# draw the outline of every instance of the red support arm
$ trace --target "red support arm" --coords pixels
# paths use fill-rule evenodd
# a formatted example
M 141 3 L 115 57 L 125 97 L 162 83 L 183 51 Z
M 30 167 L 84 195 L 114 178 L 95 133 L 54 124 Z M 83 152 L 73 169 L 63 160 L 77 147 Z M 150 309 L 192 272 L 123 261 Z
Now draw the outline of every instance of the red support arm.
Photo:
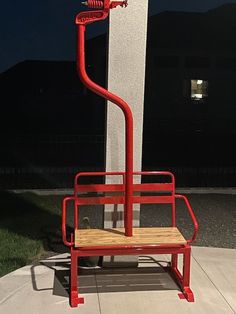
M 126 6 L 128 2 L 124 1 L 115 1 L 111 2 L 108 0 L 104 0 L 104 10 L 98 11 L 94 11 L 82 12 L 78 15 L 76 19 L 76 23 L 78 26 L 78 36 L 77 59 L 77 70 L 80 78 L 83 84 L 89 89 L 98 95 L 111 102 L 118 106 L 124 113 L 126 129 L 126 141 L 125 172 L 125 209 L 125 232 L 126 236 L 132 236 L 133 210 L 132 198 L 133 194 L 133 117 L 132 112 L 128 104 L 123 100 L 119 97 L 100 86 L 91 80 L 88 76 L 86 72 L 85 61 L 85 31 L 86 25 L 91 23 L 95 21 L 104 20 L 108 15 L 109 9 L 118 6 L 116 5 Z
M 183 195 L 176 194 L 175 197 L 176 199 L 180 199 L 184 200 L 185 203 L 187 207 L 188 211 L 193 223 L 194 227 L 194 232 L 192 238 L 188 240 L 187 241 L 188 244 L 192 243 L 196 238 L 198 232 L 199 226 L 197 219 L 191 206 L 187 198 Z
M 73 197 L 67 197 L 63 199 L 62 208 L 62 224 L 61 226 L 62 230 L 62 234 L 63 242 L 66 246 L 70 247 L 74 244 L 72 240 L 70 243 L 67 239 L 66 224 L 67 202 L 68 203 L 69 201 L 73 201 L 76 199 Z M 72 239 L 72 237 L 70 238 Z

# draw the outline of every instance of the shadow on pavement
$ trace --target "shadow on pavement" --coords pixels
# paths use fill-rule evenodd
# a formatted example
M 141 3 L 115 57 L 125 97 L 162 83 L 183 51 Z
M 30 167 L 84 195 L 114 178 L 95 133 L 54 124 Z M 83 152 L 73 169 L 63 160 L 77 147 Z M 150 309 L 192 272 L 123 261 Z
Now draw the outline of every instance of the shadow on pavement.
M 124 292 L 135 291 L 150 291 L 173 290 L 179 290 L 178 286 L 175 283 L 170 275 L 166 272 L 164 267 L 168 263 L 165 261 L 158 261 L 148 256 L 142 258 L 142 264 L 149 264 L 148 267 L 128 268 L 108 268 L 104 269 L 100 268 L 90 269 L 80 269 L 78 278 L 79 286 L 79 294 L 96 293 Z M 41 291 L 52 290 L 53 295 L 63 296 L 68 297 L 69 293 L 69 279 L 70 259 L 68 254 L 68 257 L 62 258 L 54 258 L 42 261 L 40 265 L 31 266 L 31 276 L 33 289 L 36 291 Z M 51 286 L 40 288 L 40 275 L 37 277 L 37 267 L 43 265 L 50 269 L 54 272 L 54 277 L 53 286 Z

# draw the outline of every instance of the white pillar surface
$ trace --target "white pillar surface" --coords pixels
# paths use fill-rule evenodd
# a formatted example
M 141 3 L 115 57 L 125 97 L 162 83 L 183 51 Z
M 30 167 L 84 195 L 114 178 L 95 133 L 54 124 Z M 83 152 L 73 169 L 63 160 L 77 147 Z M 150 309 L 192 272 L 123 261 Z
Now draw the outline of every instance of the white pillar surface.
M 108 90 L 116 94 L 126 101 L 130 106 L 132 110 L 134 119 L 134 171 L 141 171 L 142 154 L 143 111 L 145 76 L 146 48 L 147 25 L 148 9 L 148 0 L 129 0 L 126 8 L 118 7 L 110 11 L 109 39 L 108 62 Z M 125 171 L 125 125 L 124 116 L 121 110 L 115 105 L 109 102 L 107 113 L 107 133 L 106 156 L 106 171 Z M 123 206 L 106 205 L 105 210 L 105 220 L 104 224 L 105 228 L 123 227 Z M 139 206 L 134 205 L 134 226 L 139 226 Z M 107 177 L 106 183 L 117 183 L 120 181 Z

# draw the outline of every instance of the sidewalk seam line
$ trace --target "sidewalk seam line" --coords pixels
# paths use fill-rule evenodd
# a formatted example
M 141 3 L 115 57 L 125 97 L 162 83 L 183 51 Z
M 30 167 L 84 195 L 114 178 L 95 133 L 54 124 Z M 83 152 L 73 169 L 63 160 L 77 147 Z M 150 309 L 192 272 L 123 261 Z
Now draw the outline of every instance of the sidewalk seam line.
M 212 280 L 210 277 L 199 262 L 196 259 L 192 253 L 192 257 L 204 273 L 210 281 L 214 287 L 215 287 L 218 292 L 222 297 L 230 308 L 234 314 L 236 314 L 235 310 L 233 308 L 229 302 L 228 301 L 223 294 Z
M 96 271 L 95 270 L 95 275 L 96 289 L 97 292 L 98 302 L 100 314 L 102 314 L 101 308 L 100 297 L 98 290 L 98 286 L 97 277 Z

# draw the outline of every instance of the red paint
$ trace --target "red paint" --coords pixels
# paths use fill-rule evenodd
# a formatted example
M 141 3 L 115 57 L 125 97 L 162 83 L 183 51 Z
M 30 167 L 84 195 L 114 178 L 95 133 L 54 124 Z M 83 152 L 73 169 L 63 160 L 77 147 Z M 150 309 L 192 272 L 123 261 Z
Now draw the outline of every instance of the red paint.
M 110 92 L 104 88 L 98 85 L 89 78 L 86 72 L 85 63 L 85 29 L 87 24 L 96 21 L 105 19 L 108 15 L 107 9 L 103 11 L 94 11 L 96 16 L 93 18 L 90 12 L 83 12 L 78 15 L 76 19 L 76 23 L 78 24 L 78 37 L 77 60 L 77 70 L 80 78 L 83 84 L 89 89 L 98 95 L 113 103 L 119 107 L 123 112 L 125 118 L 126 138 L 126 145 L 125 168 L 125 234 L 128 236 L 132 236 L 133 208 L 132 200 L 133 182 L 133 116 L 130 108 L 128 104 L 123 100 L 119 97 Z M 86 20 L 85 13 L 89 13 Z
M 110 246 L 101 246 L 77 248 L 74 247 L 74 237 L 72 232 L 69 242 L 66 232 L 66 219 L 68 203 L 73 201 L 74 205 L 74 229 L 78 229 L 78 206 L 84 204 L 88 205 L 99 204 L 109 204 L 120 203 L 124 204 L 125 200 L 124 196 L 100 196 L 101 193 L 108 192 L 115 192 L 119 194 L 124 194 L 125 190 L 125 184 L 80 184 L 80 179 L 84 177 L 107 176 L 120 176 L 124 178 L 125 172 L 89 172 L 79 173 L 75 176 L 74 187 L 74 196 L 67 197 L 63 200 L 62 213 L 62 232 L 64 244 L 71 248 L 71 286 L 70 303 L 73 308 L 84 301 L 78 297 L 78 285 L 77 281 L 78 275 L 78 270 L 77 265 L 79 257 L 90 256 L 106 256 L 129 255 L 164 254 L 171 254 L 171 262 L 170 267 L 165 268 L 171 275 L 182 291 L 181 297 L 190 302 L 194 301 L 193 293 L 189 287 L 190 277 L 190 256 L 191 248 L 189 245 L 196 237 L 198 230 L 198 223 L 190 204 L 184 195 L 175 194 L 175 180 L 173 174 L 169 172 L 136 172 L 132 175 L 152 176 L 157 178 L 157 182 L 160 176 L 166 178 L 167 183 L 146 183 L 133 185 L 133 193 L 142 192 L 158 193 L 158 196 L 147 196 L 140 194 L 140 196 L 132 195 L 132 201 L 140 203 L 168 203 L 172 205 L 172 217 L 172 226 L 176 226 L 175 207 L 176 199 L 181 199 L 184 201 L 193 223 L 194 231 L 193 236 L 187 241 L 188 245 L 150 245 L 132 246 L 128 245 Z M 178 269 L 178 254 L 183 254 L 183 276 Z M 97 193 L 97 196 L 90 197 L 88 194 L 84 197 L 86 193 L 92 193 Z M 166 192 L 168 196 L 164 195 Z
M 65 245 L 70 246 L 74 245 L 66 239 L 66 214 L 68 202 L 74 202 L 74 229 L 78 229 L 78 206 L 83 205 L 112 204 L 125 204 L 125 197 L 123 196 L 125 191 L 125 184 L 79 184 L 80 179 L 84 177 L 107 176 L 119 176 L 124 177 L 124 172 L 82 172 L 75 175 L 74 186 L 74 196 L 67 197 L 63 200 L 62 211 L 62 234 Z M 172 227 L 176 227 L 176 199 L 180 199 L 184 201 L 185 204 L 193 224 L 194 231 L 192 237 L 186 240 L 188 244 L 192 243 L 196 238 L 197 232 L 198 234 L 199 225 L 193 210 L 187 198 L 183 195 L 175 194 L 175 180 L 173 174 L 169 172 L 159 172 L 155 171 L 151 172 L 134 172 L 133 176 L 139 175 L 146 176 L 152 176 L 157 178 L 161 176 L 162 178 L 165 177 L 168 182 L 166 183 L 151 183 L 133 184 L 133 192 L 131 196 L 132 203 L 145 204 L 170 204 L 172 207 Z M 105 192 L 114 192 L 118 195 L 112 196 L 102 196 L 100 195 Z M 138 196 L 134 195 L 135 192 L 150 192 L 150 195 L 142 195 L 142 193 Z M 90 192 L 95 193 L 99 193 L 95 196 L 83 195 Z M 158 192 L 158 195 L 151 195 L 153 194 Z M 168 195 L 164 194 L 168 193 Z
M 87 0 L 86 4 L 89 8 L 94 10 L 79 13 L 76 18 L 76 22 L 78 29 L 77 70 L 82 83 L 89 89 L 98 95 L 118 106 L 123 112 L 125 119 L 126 149 L 125 168 L 125 172 L 85 172 L 79 173 L 75 176 L 74 185 L 74 196 L 64 198 L 62 206 L 62 236 L 64 244 L 70 248 L 71 252 L 70 287 L 70 303 L 73 308 L 79 304 L 84 303 L 84 299 L 78 296 L 78 258 L 87 256 L 139 255 L 148 254 L 171 254 L 171 259 L 170 266 L 165 268 L 173 277 L 182 291 L 181 298 L 185 298 L 190 302 L 194 301 L 193 293 L 189 287 L 190 279 L 190 258 L 191 248 L 189 245 L 196 237 L 199 228 L 197 220 L 189 202 L 186 197 L 175 193 L 175 179 L 172 173 L 165 171 L 149 171 L 133 172 L 133 118 L 131 110 L 128 104 L 123 100 L 97 84 L 90 79 L 86 73 L 85 60 L 85 30 L 87 25 L 97 21 L 103 20 L 108 17 L 109 10 L 118 6 L 127 7 L 127 1 L 94 0 Z M 124 224 L 126 236 L 132 236 L 133 208 L 133 203 L 146 204 L 150 203 L 159 204 L 170 204 L 172 208 L 172 226 L 176 227 L 176 199 L 183 200 L 192 220 L 194 229 L 193 236 L 188 240 L 186 245 L 150 245 L 132 246 L 128 245 L 108 246 L 100 246 L 81 248 L 75 248 L 74 243 L 74 232 L 70 234 L 70 239 L 68 239 L 66 227 L 67 223 L 66 220 L 68 204 L 70 202 L 74 203 L 74 229 L 78 229 L 78 206 L 83 205 L 108 204 L 124 204 Z M 84 177 L 94 177 L 96 176 L 119 176 L 123 179 L 121 184 L 81 184 L 80 179 Z M 151 183 L 133 184 L 133 178 L 138 175 L 141 176 L 153 176 L 157 178 L 157 183 Z M 182 275 L 178 269 L 178 254 L 183 254 L 183 270 Z M 116 194 L 108 197 L 100 194 L 106 192 L 112 192 Z M 82 194 L 91 192 L 98 195 L 92 196 Z M 165 182 L 158 182 L 160 176 L 165 179 Z M 144 195 L 143 192 L 151 193 Z

